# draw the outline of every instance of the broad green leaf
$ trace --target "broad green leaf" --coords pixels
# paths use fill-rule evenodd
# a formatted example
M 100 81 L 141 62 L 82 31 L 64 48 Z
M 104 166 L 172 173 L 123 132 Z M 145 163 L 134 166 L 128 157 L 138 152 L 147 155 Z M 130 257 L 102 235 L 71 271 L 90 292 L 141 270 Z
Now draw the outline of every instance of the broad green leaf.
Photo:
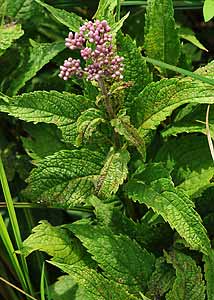
M 176 185 L 184 190 L 188 195 L 193 197 L 200 196 L 203 191 L 213 185 L 212 181 L 214 174 L 214 168 L 206 136 L 190 136 L 185 136 L 178 139 L 172 139 L 165 143 L 159 150 L 155 160 L 158 161 L 168 161 L 169 164 L 173 166 L 173 171 L 172 175 Z
M 119 45 L 118 54 L 124 57 L 124 66 L 125 64 L 124 73 L 124 81 L 132 83 L 130 84 L 132 85 L 125 90 L 125 95 L 124 99 L 126 107 L 130 110 L 133 109 L 131 112 L 134 119 L 136 112 L 133 106 L 133 101 L 134 97 L 138 95 L 143 89 L 146 85 L 152 81 L 152 76 L 146 63 L 141 54 L 140 49 L 136 46 L 136 42 L 132 40 L 129 35 L 123 36 L 121 32 L 117 36 L 117 41 Z
M 16 79 L 17 80 L 13 80 L 8 91 L 9 95 L 14 95 L 24 86 L 26 82 L 33 78 L 40 69 L 45 65 L 60 52 L 65 48 L 64 42 L 42 43 L 38 43 L 32 40 L 31 39 L 31 43 L 29 59 L 26 61 L 24 66 L 19 71 L 19 73 Z
M 6 15 L 14 18 L 17 20 L 23 20 L 25 21 L 35 16 L 35 15 L 39 15 L 41 12 L 39 5 L 34 1 L 36 0 L 6 0 L 6 9 L 5 13 Z
M 78 136 L 76 142 L 76 143 L 78 146 L 82 144 L 82 142 L 84 139 L 88 140 L 96 130 L 98 125 L 104 122 L 105 122 L 104 118 L 102 111 L 99 110 L 94 108 L 90 108 L 82 113 L 77 120 L 77 130 Z
M 5 51 L 5 50 L 11 46 L 13 42 L 14 41 L 20 38 L 24 33 L 24 32 L 22 29 L 20 24 L 13 24 L 11 25 L 9 24 L 2 27 L 0 27 L 0 57 Z
M 175 272 L 173 268 L 168 264 L 166 262 L 164 258 L 165 257 L 159 257 L 156 261 L 155 266 L 155 270 L 152 274 L 148 283 L 148 291 L 146 295 L 152 299 L 157 299 L 162 297 L 165 293 L 169 291 L 169 290 L 172 286 L 175 279 Z
M 214 283 L 213 285 L 214 279 L 214 250 L 212 249 L 207 257 L 207 255 L 205 255 L 203 256 L 203 260 L 205 264 L 204 266 L 205 274 L 206 285 L 207 299 L 209 300 L 213 300 L 214 298 Z
M 66 144 L 65 144 L 60 140 L 61 136 L 60 135 L 60 131 L 54 126 L 50 124 L 41 124 L 33 125 L 35 124 L 26 123 L 24 127 L 24 130 L 30 135 L 27 137 L 21 137 L 25 150 L 32 159 L 38 161 L 54 153 L 67 148 Z
M 5 100 L 5 96 L 0 94 L 0 98 L 6 102 L 0 101 L 0 111 L 9 113 L 10 115 L 18 118 L 25 121 L 30 122 L 38 123 L 42 122 L 55 124 L 62 132 L 63 139 L 67 142 L 74 143 L 77 135 L 76 126 L 76 121 L 79 116 L 81 112 L 88 108 L 89 102 L 84 96 L 71 94 L 65 92 L 61 93 L 56 91 L 37 91 L 30 93 L 25 93 L 20 96 L 16 96 L 11 98 L 7 98 L 8 103 Z
M 203 13 L 205 22 L 207 22 L 211 20 L 214 16 L 214 0 L 205 0 L 203 8 Z
M 92 17 L 95 19 L 101 20 L 106 19 L 108 21 L 110 25 L 114 24 L 115 20 L 114 15 L 114 10 L 117 5 L 117 0 L 100 0 L 98 8 L 94 16 Z
M 188 41 L 200 49 L 206 51 L 208 51 L 201 43 L 196 37 L 194 32 L 190 29 L 192 28 L 184 27 L 178 27 L 178 33 L 180 37 L 181 38 Z
M 195 261 L 189 256 L 177 251 L 174 251 L 168 254 L 165 254 L 167 262 L 172 264 L 176 271 L 176 278 L 174 283 L 173 288 L 166 296 L 166 300 L 204 300 L 205 298 L 205 287 L 204 282 L 202 276 L 201 267 L 197 266 Z
M 33 201 L 37 201 L 47 203 L 57 207 L 71 207 L 86 201 L 87 197 L 92 193 L 94 176 L 99 173 L 102 166 L 103 158 L 99 153 L 84 149 L 79 150 L 62 150 L 52 155 L 47 157 L 39 163 L 38 167 L 33 170 L 28 180 L 28 185 L 24 193 L 25 197 Z
M 170 116 L 174 109 L 184 104 L 189 103 L 199 103 L 203 104 L 205 103 L 210 104 L 214 103 L 214 86 L 207 84 L 201 82 L 187 77 L 182 79 L 173 78 L 169 79 L 164 79 L 160 81 L 149 84 L 139 95 L 137 99 L 137 103 L 139 106 L 139 117 L 143 118 L 143 122 L 139 129 L 139 133 L 143 136 L 148 134 L 148 130 L 154 130 L 161 122 L 165 120 L 167 116 Z M 214 72 L 214 62 L 212 62 L 201 70 L 199 69 L 197 73 L 203 72 L 209 76 L 213 76 Z
M 116 193 L 120 185 L 123 183 L 126 178 L 128 173 L 128 169 L 127 165 L 129 161 L 130 157 L 129 152 L 126 150 L 121 150 L 116 152 L 115 150 L 111 149 L 109 153 L 103 168 L 102 169 L 98 178 L 97 179 L 95 187 L 95 191 L 98 196 L 107 198 Z
M 144 141 L 139 134 L 137 130 L 131 123 L 130 118 L 129 116 L 122 115 L 120 116 L 119 116 L 115 119 L 111 120 L 111 124 L 114 128 L 116 132 L 125 137 L 126 140 L 132 145 L 136 147 L 144 160 L 145 160 L 146 152 L 145 143 Z
M 133 179 L 128 183 L 127 188 L 128 196 L 134 200 L 145 204 L 163 217 L 165 221 L 169 223 L 171 227 L 177 231 L 187 242 L 193 249 L 198 250 L 205 254 L 207 254 L 210 250 L 210 243 L 205 229 L 202 224 L 200 217 L 193 207 L 193 203 L 183 191 L 175 188 L 168 171 L 161 163 L 155 163 L 154 164 L 148 165 L 143 172 L 137 175 L 137 179 Z
M 146 13 L 145 20 L 145 33 L 144 48 L 147 56 L 152 58 L 157 59 L 170 64 L 175 65 L 177 64 L 180 54 L 180 43 L 177 31 L 176 29 L 174 17 L 173 2 L 172 0 L 148 0 L 147 3 Z
M 74 13 L 65 11 L 66 10 L 58 9 L 56 8 L 43 2 L 39 0 L 35 0 L 36 2 L 47 9 L 58 21 L 68 27 L 70 30 L 75 31 L 79 31 L 79 27 L 83 25 L 84 21 L 81 17 Z
M 64 276 L 60 276 L 56 282 L 53 285 L 49 286 L 49 291 L 52 298 L 50 299 L 57 300 L 69 300 L 73 299 L 78 300 L 89 300 L 84 293 L 84 290 L 79 287 L 69 275 L 62 275 Z
M 140 299 L 128 293 L 128 292 L 122 284 L 119 284 L 111 280 L 106 279 L 102 274 L 97 272 L 93 269 L 86 267 L 81 267 L 51 261 L 50 263 L 55 266 L 59 268 L 63 271 L 69 274 L 74 281 L 82 288 L 84 289 L 84 299 L 91 300 L 108 300 L 112 299 L 119 300 L 140 300 Z
M 45 252 L 49 255 L 52 256 L 54 261 L 63 262 L 70 265 L 74 264 L 80 260 L 83 253 L 83 249 L 79 243 L 75 239 L 73 242 L 71 235 L 68 230 L 59 226 L 53 226 L 46 221 L 40 221 L 39 225 L 33 228 L 32 233 L 28 238 L 24 240 L 23 244 L 23 248 L 21 249 L 21 253 L 25 256 L 29 256 L 32 252 L 37 250 Z
M 170 124 L 168 128 L 161 132 L 162 136 L 165 137 L 172 135 L 176 136 L 181 133 L 197 133 L 195 132 L 202 133 L 206 135 L 207 135 L 206 124 L 206 117 L 207 105 L 199 105 L 192 107 L 189 105 L 186 109 L 190 109 L 189 113 L 185 114 L 183 117 L 179 117 L 180 113 L 179 113 L 178 118 L 174 119 L 176 120 Z M 211 137 L 212 136 L 214 135 L 214 108 L 212 105 L 210 108 L 209 121 L 209 125 L 211 133 Z M 186 111 L 185 110 L 185 108 L 184 109 L 179 112 Z
M 126 288 L 133 292 L 138 292 L 141 288 L 145 289 L 148 280 L 152 272 L 154 265 L 154 256 L 150 254 L 144 249 L 141 248 L 137 242 L 124 235 L 114 235 L 112 231 L 107 227 L 98 226 L 83 224 L 77 222 L 67 226 L 82 242 L 89 252 L 98 263 L 101 268 L 105 271 L 105 276 L 119 283 L 127 286 Z

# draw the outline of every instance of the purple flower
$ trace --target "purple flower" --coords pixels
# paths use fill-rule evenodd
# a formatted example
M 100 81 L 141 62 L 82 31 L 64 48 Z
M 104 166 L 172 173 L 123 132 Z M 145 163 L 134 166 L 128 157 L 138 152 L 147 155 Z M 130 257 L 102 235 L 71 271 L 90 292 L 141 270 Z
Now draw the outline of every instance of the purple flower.
M 70 58 L 64 62 L 64 65 L 60 67 L 60 72 L 59 76 L 63 79 L 66 80 L 74 75 L 81 77 L 84 75 L 86 75 L 87 80 L 95 80 L 97 81 L 102 78 L 111 78 L 119 80 L 123 78 L 122 74 L 123 70 L 123 57 L 117 56 L 113 48 L 112 43 L 112 38 L 111 29 L 106 20 L 101 21 L 97 20 L 94 22 L 90 21 L 81 26 L 79 31 L 74 34 L 71 31 L 68 36 L 65 40 L 65 45 L 71 50 L 79 48 L 81 56 L 86 62 L 86 65 L 83 69 L 80 65 L 80 60 L 77 60 Z M 87 48 L 85 45 L 87 41 Z

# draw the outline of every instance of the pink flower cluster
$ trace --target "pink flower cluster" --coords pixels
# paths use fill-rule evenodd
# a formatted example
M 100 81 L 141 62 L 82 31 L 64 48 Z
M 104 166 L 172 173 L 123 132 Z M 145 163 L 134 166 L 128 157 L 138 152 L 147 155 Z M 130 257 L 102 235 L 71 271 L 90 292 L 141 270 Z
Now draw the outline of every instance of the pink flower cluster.
M 111 29 L 106 20 L 101 21 L 97 20 L 93 23 L 92 21 L 87 22 L 82 26 L 81 26 L 79 31 L 74 34 L 71 31 L 68 36 L 65 40 L 65 44 L 69 49 L 73 50 L 78 48 L 81 49 L 80 53 L 82 58 L 86 61 L 86 65 L 83 69 L 80 65 L 80 60 L 70 58 L 64 61 L 64 65 L 60 67 L 60 72 L 59 77 L 67 81 L 72 75 L 76 75 L 81 77 L 85 74 L 88 80 L 98 80 L 103 77 L 108 78 L 119 79 L 123 78 L 122 74 L 123 70 L 123 58 L 116 55 L 113 49 L 112 42 L 112 34 L 110 34 Z M 88 41 L 87 46 L 89 47 L 84 46 Z

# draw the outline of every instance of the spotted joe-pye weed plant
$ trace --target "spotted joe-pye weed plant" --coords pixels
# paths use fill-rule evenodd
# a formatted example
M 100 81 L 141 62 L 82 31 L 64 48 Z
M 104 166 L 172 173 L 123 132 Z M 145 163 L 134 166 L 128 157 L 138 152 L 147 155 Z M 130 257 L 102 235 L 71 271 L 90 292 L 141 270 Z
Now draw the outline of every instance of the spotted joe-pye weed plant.
M 70 30 L 65 42 L 41 43 L 32 41 L 22 75 L 12 83 L 8 83 L 1 94 L 0 111 L 30 123 L 25 127 L 31 138 L 22 137 L 23 146 L 35 165 L 26 181 L 26 188 L 20 192 L 20 199 L 35 203 L 39 206 L 47 206 L 79 212 L 75 220 L 55 226 L 46 220 L 40 221 L 28 238 L 24 240 L 21 255 L 27 256 L 37 249 L 50 255 L 48 263 L 61 269 L 63 274 L 55 284 L 47 289 L 48 299 L 105 300 L 135 300 L 140 299 L 193 300 L 214 299 L 213 279 L 214 275 L 214 254 L 211 246 L 213 231 L 209 226 L 212 216 L 202 208 L 213 189 L 212 181 L 214 170 L 207 141 L 204 119 L 207 104 L 214 104 L 214 87 L 212 83 L 214 72 L 214 62 L 210 63 L 186 77 L 165 69 L 163 64 L 156 68 L 147 64 L 144 55 L 171 65 L 181 67 L 187 63 L 187 55 L 181 41 L 186 36 L 176 27 L 172 0 L 148 0 L 145 17 L 144 42 L 139 48 L 131 37 L 122 33 L 122 26 L 128 15 L 120 19 L 115 12 L 117 0 L 100 1 L 98 9 L 92 21 L 85 21 L 79 16 L 53 7 L 43 2 L 36 0 L 38 7 L 47 11 Z M 42 67 L 54 58 L 57 64 L 63 64 L 55 73 L 56 86 L 51 89 L 30 91 L 24 88 Z M 13 40 L 21 34 L 20 29 L 15 25 Z M 197 47 L 203 47 L 195 37 Z M 66 91 L 61 91 L 61 83 Z

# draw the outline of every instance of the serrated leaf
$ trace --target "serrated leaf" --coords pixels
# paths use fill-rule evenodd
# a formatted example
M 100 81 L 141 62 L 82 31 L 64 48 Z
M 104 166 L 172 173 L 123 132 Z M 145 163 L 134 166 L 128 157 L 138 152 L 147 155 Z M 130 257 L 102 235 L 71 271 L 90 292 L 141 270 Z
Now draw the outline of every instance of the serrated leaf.
M 33 201 L 38 201 L 50 204 L 57 207 L 71 207 L 84 202 L 91 193 L 93 189 L 93 185 L 92 181 L 95 175 L 99 174 L 103 160 L 103 156 L 96 152 L 84 149 L 79 150 L 63 150 L 58 152 L 53 155 L 47 157 L 39 163 L 38 167 L 33 170 L 28 180 L 28 185 L 24 193 L 25 197 Z
M 214 86 L 207 84 L 201 82 L 187 77 L 182 79 L 173 78 L 169 79 L 164 79 L 160 81 L 149 84 L 139 95 L 137 99 L 138 108 L 142 115 L 144 120 L 142 124 L 139 128 L 139 133 L 143 136 L 148 134 L 148 130 L 154 130 L 160 123 L 160 122 L 165 120 L 167 116 L 170 116 L 173 110 L 182 105 L 188 103 L 205 103 L 210 104 L 214 103 Z M 204 68 L 198 70 L 197 73 L 205 73 L 209 76 L 213 76 L 214 72 L 214 62 L 212 62 Z
M 81 145 L 81 144 L 83 140 L 84 139 L 88 140 L 96 130 L 98 125 L 104 122 L 105 122 L 102 111 L 99 110 L 94 108 L 90 108 L 82 113 L 77 120 L 77 130 L 78 136 L 76 142 L 77 146 Z
M 28 123 L 24 125 L 24 130 L 30 135 L 27 137 L 21 137 L 25 150 L 32 159 L 38 161 L 44 158 L 49 155 L 54 154 L 54 153 L 67 148 L 66 144 L 63 143 L 60 139 L 60 131 L 54 126 L 50 124 L 42 124 L 34 125 Z
M 164 258 L 165 257 L 158 257 L 155 263 L 155 270 L 152 274 L 148 283 L 148 291 L 146 295 L 152 299 L 157 299 L 162 297 L 165 293 L 169 291 L 169 290 L 172 286 L 175 279 L 175 272 L 173 268 L 168 264 L 166 262 Z
M 8 91 L 9 95 L 14 95 L 24 86 L 26 82 L 35 76 L 37 72 L 53 58 L 60 52 L 65 48 L 64 42 L 44 43 L 38 43 L 32 40 L 31 41 L 30 53 L 28 61 L 26 61 L 25 65 L 19 70 L 19 74 L 14 81 L 13 80 Z
M 111 124 L 114 128 L 116 132 L 125 137 L 126 140 L 132 145 L 136 147 L 144 160 L 145 160 L 146 154 L 145 142 L 144 141 L 139 134 L 137 130 L 131 123 L 130 118 L 129 116 L 122 115 L 120 116 L 119 116 L 115 119 L 111 120 Z
M 68 12 L 62 9 L 58 9 L 52 6 L 40 1 L 41 0 L 36 0 L 36 2 L 47 9 L 58 21 L 68 27 L 70 30 L 75 31 L 79 31 L 79 27 L 84 23 L 84 21 L 81 17 L 76 14 L 72 12 Z
M 89 252 L 98 263 L 101 268 L 105 271 L 105 276 L 119 283 L 127 286 L 126 288 L 133 292 L 138 292 L 141 288 L 145 289 L 148 280 L 152 272 L 155 258 L 144 249 L 141 248 L 137 242 L 124 235 L 114 235 L 112 231 L 107 227 L 95 226 L 86 224 L 82 224 L 77 222 L 67 226 L 82 242 Z
M 74 264 L 80 260 L 83 253 L 83 250 L 81 246 L 77 241 L 73 241 L 71 235 L 68 230 L 59 226 L 53 226 L 47 221 L 40 221 L 39 225 L 33 228 L 32 234 L 26 239 L 25 239 L 23 243 L 23 247 L 21 250 L 22 255 L 27 256 L 31 254 L 32 252 L 37 250 L 45 252 L 49 255 L 52 256 L 54 261 L 63 262 L 71 265 Z
M 178 187 L 183 189 L 189 196 L 193 197 L 200 196 L 203 191 L 213 185 L 212 181 L 214 174 L 214 168 L 208 144 L 206 136 L 194 136 L 185 136 L 178 139 L 174 139 L 170 140 L 163 145 L 158 152 L 155 161 L 168 161 L 168 163 L 173 165 L 173 171 L 172 175 L 174 179 L 175 183 Z
M 203 8 L 203 13 L 205 22 L 207 22 L 211 20 L 214 16 L 214 0 L 205 0 Z
M 82 288 L 84 288 L 85 294 L 84 292 L 84 296 L 88 300 L 107 300 L 111 299 L 124 300 L 124 299 L 129 300 L 141 300 L 128 293 L 128 292 L 123 285 L 115 283 L 114 281 L 106 279 L 102 274 L 98 273 L 94 270 L 86 267 L 82 267 L 72 266 L 61 263 L 51 261 L 51 264 L 59 268 L 70 275 L 77 284 Z
M 147 56 L 156 59 L 160 60 L 173 65 L 177 64 L 180 54 L 180 43 L 177 31 L 175 27 L 173 4 L 173 0 L 148 0 L 147 3 L 146 13 L 145 20 L 144 48 Z
M 22 29 L 20 24 L 14 24 L 10 25 L 11 24 L 7 25 L 3 26 L 5 27 L 0 27 L 0 57 L 6 50 L 6 49 L 10 47 L 14 41 L 20 38 L 24 33 L 24 32 Z
M 96 182 L 95 189 L 96 194 L 101 197 L 105 197 L 107 198 L 116 193 L 119 187 L 124 181 L 126 178 L 128 173 L 128 169 L 127 165 L 129 161 L 130 157 L 129 152 L 126 150 L 121 150 L 117 151 L 117 152 L 112 149 L 108 155 L 108 156 L 104 165 Z
M 203 256 L 203 260 L 205 264 L 204 267 L 205 275 L 206 285 L 207 299 L 209 300 L 213 300 L 214 298 L 214 283 L 213 285 L 214 279 L 214 250 L 212 249 L 207 257 L 207 255 L 205 255 Z
M 133 179 L 128 183 L 127 188 L 128 196 L 134 200 L 145 204 L 163 217 L 165 221 L 183 237 L 193 249 L 198 250 L 205 254 L 207 254 L 210 250 L 210 243 L 205 229 L 202 224 L 200 217 L 193 207 L 193 203 L 183 191 L 175 188 L 168 171 L 162 164 L 154 164 L 148 165 L 143 172 L 137 175 L 137 179 Z
M 119 55 L 124 56 L 124 64 L 125 66 L 123 76 L 124 74 L 124 80 L 128 82 L 131 81 L 132 85 L 125 90 L 125 96 L 124 98 L 125 104 L 130 111 L 131 108 L 135 110 L 135 107 L 133 108 L 133 101 L 134 97 L 138 95 L 143 89 L 146 85 L 152 81 L 152 76 L 143 57 L 142 57 L 140 49 L 136 46 L 136 42 L 132 40 L 129 35 L 123 36 L 122 33 L 118 33 L 117 37 L 117 41 L 119 45 L 118 50 Z M 136 111 L 132 111 L 134 118 Z
M 206 51 L 208 51 L 201 43 L 197 38 L 191 28 L 185 27 L 178 27 L 178 33 L 180 37 L 181 38 L 188 41 L 200 49 Z
M 31 18 L 36 15 L 40 15 L 38 14 L 41 13 L 39 6 L 34 0 L 7 0 L 6 3 L 6 9 L 5 13 L 6 15 L 12 17 L 17 19 L 15 20 L 25 20 L 25 21 Z
M 172 264 L 176 271 L 176 278 L 174 283 L 173 288 L 166 296 L 166 300 L 196 300 L 200 299 L 201 300 L 205 299 L 205 287 L 204 282 L 202 278 L 202 273 L 200 267 L 196 265 L 195 261 L 189 256 L 177 251 L 174 251 L 170 253 L 165 255 L 168 263 Z
M 56 91 L 37 91 L 30 93 L 25 93 L 20 96 L 16 96 L 11 98 L 7 98 L 8 102 L 0 101 L 0 111 L 9 113 L 10 115 L 18 118 L 25 121 L 30 122 L 38 123 L 42 122 L 55 124 L 62 132 L 63 139 L 67 142 L 74 143 L 77 135 L 76 128 L 76 121 L 79 116 L 81 112 L 88 108 L 89 104 L 89 100 L 80 95 L 69 94 L 65 92 L 61 93 Z M 5 96 L 0 95 L 0 98 L 5 101 Z

